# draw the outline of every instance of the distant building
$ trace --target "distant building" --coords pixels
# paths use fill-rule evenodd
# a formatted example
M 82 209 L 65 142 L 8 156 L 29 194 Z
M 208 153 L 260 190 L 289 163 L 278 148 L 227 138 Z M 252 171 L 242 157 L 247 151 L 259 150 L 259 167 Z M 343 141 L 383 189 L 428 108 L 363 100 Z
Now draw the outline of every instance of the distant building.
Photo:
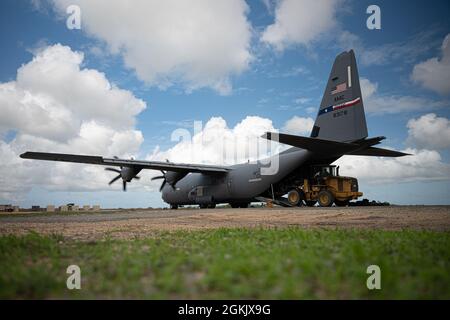
M 92 209 L 94 210 L 92 211 L 100 211 L 100 205 L 93 205 Z
M 34 205 L 31 207 L 31 211 L 35 212 L 40 211 L 41 211 L 41 210 L 40 206 L 36 205 Z
M 65 206 L 67 206 L 67 210 L 70 211 L 77 211 L 79 210 L 79 206 L 74 204 L 75 203 L 70 203 Z
M 0 212 L 13 212 L 14 210 L 13 206 L 10 204 L 3 204 L 1 205 L 0 206 Z
M 50 212 L 54 212 L 55 210 L 55 206 L 53 205 L 48 205 L 47 208 L 47 210 L 45 211 Z

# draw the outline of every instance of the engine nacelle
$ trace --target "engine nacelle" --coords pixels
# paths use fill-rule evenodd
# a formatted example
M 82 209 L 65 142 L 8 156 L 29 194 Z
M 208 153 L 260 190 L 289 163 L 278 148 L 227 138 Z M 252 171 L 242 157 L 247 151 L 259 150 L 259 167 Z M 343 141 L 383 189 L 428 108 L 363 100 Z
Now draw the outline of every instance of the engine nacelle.
M 137 169 L 134 167 L 123 167 L 121 170 L 121 175 L 122 179 L 128 182 L 130 182 L 141 170 L 142 169 Z
M 175 184 L 180 180 L 185 177 L 188 173 L 186 172 L 181 172 L 167 171 L 164 175 L 166 182 L 173 187 L 175 187 Z

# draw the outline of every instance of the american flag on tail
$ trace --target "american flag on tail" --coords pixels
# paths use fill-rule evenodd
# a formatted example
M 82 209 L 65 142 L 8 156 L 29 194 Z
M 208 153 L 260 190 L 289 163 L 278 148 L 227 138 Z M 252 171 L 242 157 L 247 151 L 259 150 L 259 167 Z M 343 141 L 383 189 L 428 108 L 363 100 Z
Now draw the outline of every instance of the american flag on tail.
M 343 83 L 338 85 L 332 89 L 331 94 L 333 94 L 333 95 L 344 91 L 347 90 L 347 86 L 346 82 Z

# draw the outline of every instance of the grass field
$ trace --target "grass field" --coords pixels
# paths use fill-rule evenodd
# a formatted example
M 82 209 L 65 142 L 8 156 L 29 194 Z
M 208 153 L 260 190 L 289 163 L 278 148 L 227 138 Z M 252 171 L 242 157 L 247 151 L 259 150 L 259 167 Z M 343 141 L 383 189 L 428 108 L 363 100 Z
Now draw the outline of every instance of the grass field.
M 162 232 L 151 238 L 128 240 L 105 239 L 100 241 L 82 242 L 66 239 L 61 236 L 43 236 L 33 233 L 23 236 L 0 236 L 0 298 L 204 298 L 208 299 L 225 298 L 289 299 L 320 298 L 396 298 L 450 298 L 450 233 L 425 231 L 329 230 L 318 229 L 308 230 L 299 228 L 265 229 L 221 229 L 202 231 Z M 68 290 L 66 286 L 66 269 L 71 263 L 81 267 L 82 290 Z M 368 290 L 366 286 L 366 267 L 373 264 L 381 266 L 381 290 Z

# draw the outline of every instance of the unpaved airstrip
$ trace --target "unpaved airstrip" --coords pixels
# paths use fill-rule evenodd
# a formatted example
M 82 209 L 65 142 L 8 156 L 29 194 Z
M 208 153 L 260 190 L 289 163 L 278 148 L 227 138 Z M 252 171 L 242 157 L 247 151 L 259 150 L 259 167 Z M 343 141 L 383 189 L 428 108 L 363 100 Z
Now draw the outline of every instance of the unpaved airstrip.
M 158 209 L 138 209 L 104 210 L 99 212 L 59 213 L 22 213 L 0 214 L 0 235 L 11 234 L 24 234 L 30 232 L 35 232 L 43 234 L 60 234 L 67 238 L 78 240 L 98 240 L 104 238 L 132 239 L 138 237 L 157 236 L 160 231 L 195 230 L 218 228 L 280 228 L 291 227 L 314 228 L 346 228 L 396 230 L 410 229 L 419 230 L 450 231 L 450 206 L 388 206 L 382 207 L 311 208 L 307 207 L 293 208 L 258 208 L 236 209 L 228 208 L 206 209 L 180 209 L 176 210 Z

